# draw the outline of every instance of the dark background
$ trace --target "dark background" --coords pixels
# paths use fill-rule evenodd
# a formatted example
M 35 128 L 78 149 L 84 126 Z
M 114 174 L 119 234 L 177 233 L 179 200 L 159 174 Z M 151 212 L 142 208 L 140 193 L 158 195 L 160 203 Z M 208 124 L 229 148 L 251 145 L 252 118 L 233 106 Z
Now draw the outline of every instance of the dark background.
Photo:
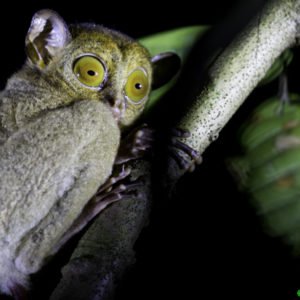
M 120 286 L 116 299 L 171 299 L 175 297 L 206 299 L 220 299 L 224 298 L 237 299 L 249 298 L 256 299 L 297 299 L 296 293 L 300 286 L 299 261 L 290 255 L 290 249 L 277 239 L 271 238 L 264 234 L 257 216 L 247 200 L 247 196 L 240 193 L 225 166 L 224 159 L 239 152 L 235 136 L 236 130 L 253 107 L 262 100 L 276 94 L 278 84 L 276 81 L 266 87 L 253 92 L 238 112 L 223 130 L 218 140 L 209 147 L 204 154 L 204 162 L 192 174 L 188 174 L 181 180 L 175 197 L 159 207 L 160 211 L 153 211 L 150 224 L 136 243 L 137 262 Z M 164 2 L 160 1 L 109 3 L 85 1 L 69 4 L 57 3 L 27 4 L 25 8 L 15 3 L 8 4 L 0 17 L 1 31 L 1 61 L 0 83 L 2 89 L 9 75 L 18 70 L 25 60 L 24 41 L 32 16 L 38 9 L 49 8 L 56 10 L 68 23 L 92 21 L 121 31 L 136 38 L 161 31 L 183 26 L 201 24 L 215 24 L 214 36 L 209 38 L 205 53 L 218 44 L 226 44 L 241 28 L 264 1 L 260 0 L 244 1 L 200 1 Z M 289 70 L 290 90 L 299 93 L 297 70 L 299 63 L 299 52 L 296 48 L 294 61 Z

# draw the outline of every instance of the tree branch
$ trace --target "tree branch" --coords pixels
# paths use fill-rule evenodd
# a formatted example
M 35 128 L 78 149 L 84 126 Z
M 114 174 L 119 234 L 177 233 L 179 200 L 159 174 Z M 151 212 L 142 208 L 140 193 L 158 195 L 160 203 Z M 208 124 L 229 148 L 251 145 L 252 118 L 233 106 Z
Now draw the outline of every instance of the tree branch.
M 178 123 L 177 127 L 189 130 L 192 135 L 188 138 L 181 138 L 180 140 L 202 154 L 209 144 L 217 138 L 221 130 L 226 124 L 251 92 L 255 88 L 279 55 L 286 49 L 296 45 L 299 34 L 300 0 L 275 0 L 273 1 L 268 1 L 264 8 L 236 38 L 232 42 L 223 52 L 214 63 L 208 73 L 209 81 Z M 177 168 L 175 162 L 170 160 L 169 175 L 174 180 L 182 176 L 182 172 Z M 182 152 L 188 161 L 189 158 Z

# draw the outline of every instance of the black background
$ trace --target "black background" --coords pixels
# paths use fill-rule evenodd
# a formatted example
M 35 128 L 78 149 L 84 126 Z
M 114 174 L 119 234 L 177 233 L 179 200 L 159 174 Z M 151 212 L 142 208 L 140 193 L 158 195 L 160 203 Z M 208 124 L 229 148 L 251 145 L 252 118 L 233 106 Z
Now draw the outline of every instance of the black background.
M 154 211 L 149 225 L 136 243 L 137 262 L 121 285 L 117 293 L 117 299 L 171 299 L 175 297 L 206 299 L 242 299 L 248 297 L 254 299 L 297 299 L 296 293 L 300 286 L 300 261 L 290 256 L 290 249 L 277 239 L 271 238 L 264 234 L 254 210 L 247 202 L 247 197 L 238 191 L 232 178 L 226 169 L 224 159 L 237 153 L 238 147 L 235 137 L 236 130 L 251 109 L 259 102 L 275 94 L 277 90 L 277 81 L 264 88 L 253 92 L 238 112 L 223 130 L 219 138 L 204 152 L 204 162 L 192 174 L 188 174 L 181 180 L 175 198 L 160 206 L 160 212 Z M 226 44 L 262 4 L 263 0 L 249 1 L 212 1 L 187 1 L 177 2 L 149 1 L 113 3 L 104 3 L 92 1 L 84 1 L 64 3 L 50 3 L 28 4 L 24 7 L 12 2 L 3 10 L 0 19 L 1 29 L 1 62 L 0 83 L 2 89 L 9 75 L 18 70 L 25 60 L 24 41 L 32 16 L 38 9 L 49 8 L 56 10 L 68 23 L 92 21 L 122 31 L 135 38 L 165 30 L 183 26 L 201 24 L 212 24 L 216 26 L 214 38 L 210 40 L 211 46 L 219 43 Z M 299 92 L 297 69 L 299 62 L 299 52 L 296 48 L 294 61 L 289 71 L 290 91 Z

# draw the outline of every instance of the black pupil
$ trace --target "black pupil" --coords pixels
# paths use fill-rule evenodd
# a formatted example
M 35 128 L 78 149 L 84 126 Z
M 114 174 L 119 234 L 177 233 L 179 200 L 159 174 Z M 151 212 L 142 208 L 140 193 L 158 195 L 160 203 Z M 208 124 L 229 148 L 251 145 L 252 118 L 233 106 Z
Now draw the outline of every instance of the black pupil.
M 93 70 L 89 70 L 88 72 L 87 70 L 88 75 L 93 76 L 95 75 L 95 72 Z
M 138 83 L 136 83 L 135 86 L 136 89 L 141 89 L 142 88 L 142 84 Z

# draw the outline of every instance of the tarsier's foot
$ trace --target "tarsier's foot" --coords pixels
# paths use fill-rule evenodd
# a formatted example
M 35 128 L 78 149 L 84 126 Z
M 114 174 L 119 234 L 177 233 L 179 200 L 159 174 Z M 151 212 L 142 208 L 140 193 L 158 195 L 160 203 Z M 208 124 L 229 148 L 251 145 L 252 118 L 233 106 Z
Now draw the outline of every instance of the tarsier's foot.
M 196 151 L 187 145 L 182 142 L 179 141 L 178 138 L 185 138 L 190 136 L 190 133 L 186 130 L 184 130 L 176 128 L 177 129 L 172 129 L 172 133 L 171 144 L 169 147 L 169 152 L 172 157 L 173 157 L 180 167 L 191 172 L 195 169 L 195 164 L 199 165 L 202 161 L 202 158 L 200 154 Z M 182 151 L 192 158 L 193 161 L 192 164 L 186 160 L 178 150 Z
M 120 171 L 115 170 L 113 175 L 109 178 L 105 184 L 101 186 L 95 195 L 90 201 L 85 209 L 88 210 L 89 218 L 93 218 L 96 215 L 107 206 L 112 203 L 120 200 L 134 197 L 137 198 L 139 197 L 139 193 L 137 192 L 136 187 L 143 185 L 142 180 L 137 179 L 136 181 L 130 182 L 128 178 L 130 174 L 131 170 L 129 168 L 125 168 L 123 164 Z
M 139 158 L 145 155 L 145 152 L 151 148 L 153 141 L 153 130 L 149 128 L 146 124 L 144 124 L 134 130 L 125 137 L 121 142 L 120 148 L 116 159 L 115 164 L 120 164 L 130 160 Z
M 90 221 L 97 215 L 107 206 L 113 203 L 123 199 L 132 198 L 137 198 L 141 197 L 135 188 L 145 184 L 144 180 L 139 178 L 132 182 L 129 181 L 128 177 L 131 171 L 129 168 L 125 168 L 123 164 L 120 171 L 115 170 L 113 175 L 102 185 L 94 196 L 86 205 L 81 213 L 66 234 L 62 238 L 62 240 L 67 240 L 76 233 L 86 226 L 89 221 Z
M 110 177 L 104 185 L 102 185 L 95 196 L 95 201 L 99 203 L 101 202 L 105 206 L 111 203 L 125 198 L 138 197 L 138 195 L 135 188 L 142 185 L 142 180 L 138 180 L 131 182 L 128 180 L 126 180 L 130 174 L 131 170 L 129 168 L 125 168 L 122 164 L 121 170 Z

